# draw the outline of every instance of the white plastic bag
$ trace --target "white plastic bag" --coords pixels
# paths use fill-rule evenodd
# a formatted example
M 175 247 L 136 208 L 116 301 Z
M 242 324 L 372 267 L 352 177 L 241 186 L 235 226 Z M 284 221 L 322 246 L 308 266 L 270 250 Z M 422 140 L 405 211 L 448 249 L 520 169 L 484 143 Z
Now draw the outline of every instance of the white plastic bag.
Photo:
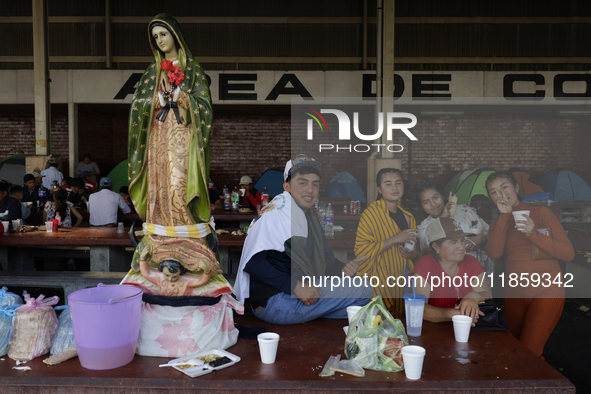
M 58 320 L 53 307 L 59 301 L 59 297 L 55 296 L 48 299 L 44 300 L 45 295 L 41 295 L 36 299 L 31 297 L 24 291 L 24 296 L 25 304 L 16 308 L 17 314 L 13 317 L 9 341 L 8 355 L 11 359 L 23 361 L 28 361 L 45 354 L 49 352 L 58 330 Z
M 70 310 L 70 306 L 59 306 L 54 308 L 54 310 L 60 310 L 62 311 L 58 318 L 59 326 L 56 338 L 53 342 L 50 352 L 51 355 L 62 353 L 71 347 L 75 345 L 75 341 Z

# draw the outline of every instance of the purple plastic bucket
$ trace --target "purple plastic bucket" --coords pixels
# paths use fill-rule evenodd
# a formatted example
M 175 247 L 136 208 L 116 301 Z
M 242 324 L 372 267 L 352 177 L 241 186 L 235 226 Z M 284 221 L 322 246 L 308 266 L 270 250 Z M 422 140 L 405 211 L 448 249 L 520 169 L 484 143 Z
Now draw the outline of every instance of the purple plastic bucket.
M 68 297 L 68 303 L 70 307 L 75 340 L 80 363 L 84 368 L 98 370 L 118 368 L 127 364 L 133 360 L 139 334 L 142 292 L 138 287 L 119 285 L 107 286 L 100 284 L 95 288 L 84 289 L 71 293 Z

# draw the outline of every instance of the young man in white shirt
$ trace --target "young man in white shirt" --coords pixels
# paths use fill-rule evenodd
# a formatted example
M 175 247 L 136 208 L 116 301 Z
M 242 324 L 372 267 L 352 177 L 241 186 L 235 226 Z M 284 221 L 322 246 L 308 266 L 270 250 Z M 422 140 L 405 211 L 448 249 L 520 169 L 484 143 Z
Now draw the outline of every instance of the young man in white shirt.
M 90 216 L 89 222 L 92 227 L 115 227 L 117 224 L 117 217 L 118 209 L 121 209 L 123 213 L 130 213 L 131 209 L 125 202 L 121 195 L 112 191 L 113 183 L 112 179 L 106 177 L 101 179 L 100 184 L 101 190 L 98 192 L 90 195 L 87 205 Z

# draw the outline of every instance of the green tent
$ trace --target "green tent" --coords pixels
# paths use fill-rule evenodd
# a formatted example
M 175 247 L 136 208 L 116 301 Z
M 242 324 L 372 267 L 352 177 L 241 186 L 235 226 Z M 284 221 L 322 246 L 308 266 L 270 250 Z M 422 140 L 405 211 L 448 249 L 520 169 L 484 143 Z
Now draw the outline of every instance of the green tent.
M 485 184 L 486 180 L 490 174 L 495 172 L 495 170 L 490 168 L 483 168 L 476 170 L 470 170 L 462 171 L 457 174 L 448 182 L 444 188 L 445 197 L 447 198 L 450 192 L 454 193 L 458 198 L 458 204 L 470 205 L 473 197 L 477 195 L 484 195 L 488 200 L 488 193 Z
M 128 164 L 127 166 L 128 160 L 124 159 L 117 165 L 113 169 L 107 176 L 113 180 L 113 191 L 118 192 L 121 186 L 128 186 Z

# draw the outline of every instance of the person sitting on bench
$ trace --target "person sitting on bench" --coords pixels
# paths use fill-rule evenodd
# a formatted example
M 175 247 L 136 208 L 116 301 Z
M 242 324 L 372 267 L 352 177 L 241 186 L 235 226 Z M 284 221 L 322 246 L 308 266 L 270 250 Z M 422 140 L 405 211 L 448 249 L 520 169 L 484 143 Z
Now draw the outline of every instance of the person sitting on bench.
M 124 213 L 130 213 L 131 209 L 125 202 L 119 193 L 112 192 L 113 182 L 110 178 L 105 177 L 100 180 L 101 191 L 90 195 L 87 205 L 90 215 L 89 222 L 92 227 L 113 227 L 117 226 L 117 214 L 119 208 Z
M 249 300 L 255 316 L 269 323 L 278 324 L 297 324 L 320 318 L 347 318 L 346 307 L 351 306 L 362 306 L 368 304 L 373 290 L 365 284 L 362 278 L 354 278 L 363 256 L 345 264 L 335 258 L 329 247 L 321 225 L 309 210 L 314 206 L 319 194 L 321 164 L 303 154 L 287 162 L 284 173 L 284 192 L 274 198 L 272 202 L 263 208 L 260 215 L 251 224 L 243 249 L 234 292 L 240 301 Z M 341 285 L 331 289 L 331 283 L 318 283 L 317 278 L 325 278 L 325 274 L 340 278 Z

